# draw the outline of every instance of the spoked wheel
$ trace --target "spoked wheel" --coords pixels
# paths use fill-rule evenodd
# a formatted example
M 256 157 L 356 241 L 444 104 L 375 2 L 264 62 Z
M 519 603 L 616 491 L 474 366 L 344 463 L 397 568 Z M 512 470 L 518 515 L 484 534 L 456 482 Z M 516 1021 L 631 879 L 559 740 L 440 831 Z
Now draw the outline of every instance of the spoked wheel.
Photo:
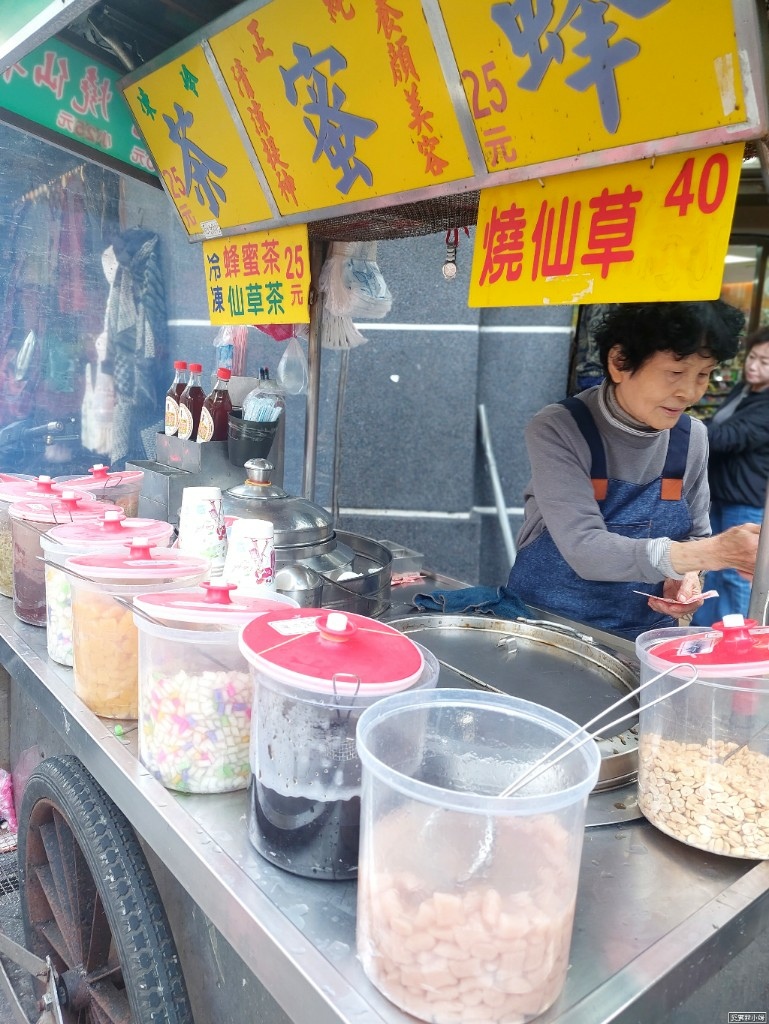
M 60 1000 L 65 1024 L 194 1024 L 172 934 L 153 878 L 131 825 L 75 756 L 46 759 L 30 775 L 20 808 L 18 849 L 21 908 L 27 947 L 39 957 L 49 956 L 60 978 Z

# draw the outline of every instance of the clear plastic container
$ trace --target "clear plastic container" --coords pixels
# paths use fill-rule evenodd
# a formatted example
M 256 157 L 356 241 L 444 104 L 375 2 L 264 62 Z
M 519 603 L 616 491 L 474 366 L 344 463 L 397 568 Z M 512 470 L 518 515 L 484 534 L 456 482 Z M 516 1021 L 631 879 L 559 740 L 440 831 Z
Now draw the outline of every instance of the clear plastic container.
M 9 507 L 13 548 L 13 606 L 15 615 L 24 622 L 40 626 L 46 626 L 45 570 L 41 542 L 42 536 L 55 526 L 83 520 L 92 521 L 102 517 L 105 508 L 117 508 L 97 503 L 89 493 L 65 490 L 60 495 L 42 496 L 34 500 L 16 502 Z
M 163 547 L 169 544 L 174 530 L 173 526 L 162 521 L 136 518 L 127 519 L 121 510 L 107 510 L 101 519 L 86 524 L 76 523 L 55 527 L 41 538 L 41 545 L 45 558 L 45 577 L 47 648 L 49 656 L 58 663 L 68 666 L 73 665 L 71 587 L 70 578 L 63 568 L 67 558 L 96 550 L 113 549 L 124 552 L 134 537 L 140 536 L 148 541 L 152 547 Z
M 685 627 L 646 631 L 637 638 L 636 649 L 641 665 L 641 681 L 650 683 L 642 690 L 639 737 L 638 803 L 646 818 L 659 829 L 684 843 L 712 853 L 747 859 L 769 859 L 769 629 L 736 614 L 709 628 Z M 693 678 L 692 665 L 699 677 L 678 693 L 671 693 Z M 649 703 L 662 695 L 669 695 L 651 708 Z M 655 683 L 650 680 L 666 671 Z
M 90 477 L 77 477 L 57 478 L 57 483 L 64 482 L 70 487 L 91 492 L 97 500 L 120 506 L 128 517 L 138 517 L 139 501 L 144 475 L 142 470 L 110 471 L 102 464 L 96 464 L 88 470 Z
M 435 687 L 439 672 L 436 659 L 409 638 L 384 623 L 358 615 L 335 612 L 319 615 L 315 609 L 298 609 L 293 612 L 266 614 L 242 629 L 240 648 L 251 666 L 255 685 L 251 748 L 252 770 L 248 816 L 249 836 L 258 853 L 281 868 L 304 877 L 346 880 L 357 876 L 360 811 L 361 767 L 355 744 L 357 722 L 364 709 L 387 694 L 413 688 Z
M 358 954 L 367 976 L 386 997 L 406 1012 L 435 1024 L 525 1022 L 549 1009 L 561 992 L 567 972 L 588 794 L 599 776 L 600 752 L 592 741 L 572 750 L 557 768 L 538 775 L 509 798 L 497 795 L 527 768 L 579 728 L 569 719 L 541 706 L 512 697 L 466 690 L 447 689 L 389 696 L 362 713 L 356 739 L 363 770 L 357 928 Z
M 232 585 L 205 583 L 199 588 L 147 595 L 134 599 L 134 620 L 139 632 L 139 759 L 163 785 L 176 791 L 198 793 L 222 793 L 248 787 L 251 773 L 249 755 L 253 686 L 245 658 L 238 648 L 239 629 L 258 615 L 296 605 L 280 595 L 252 598 L 240 596 Z
M 30 477 L 16 477 L 3 474 L 0 477 L 0 594 L 9 598 L 13 596 L 13 543 L 9 507 L 16 502 L 34 500 L 46 496 L 51 497 L 60 492 L 50 476 Z
M 108 552 L 75 556 L 65 561 L 65 570 L 71 571 L 73 634 L 73 670 L 76 695 L 96 714 L 107 718 L 134 719 L 138 718 L 138 633 L 134 624 L 131 603 L 136 596 L 157 591 L 180 589 L 202 581 L 210 567 L 207 559 L 166 549 L 145 547 L 137 538 L 128 554 Z

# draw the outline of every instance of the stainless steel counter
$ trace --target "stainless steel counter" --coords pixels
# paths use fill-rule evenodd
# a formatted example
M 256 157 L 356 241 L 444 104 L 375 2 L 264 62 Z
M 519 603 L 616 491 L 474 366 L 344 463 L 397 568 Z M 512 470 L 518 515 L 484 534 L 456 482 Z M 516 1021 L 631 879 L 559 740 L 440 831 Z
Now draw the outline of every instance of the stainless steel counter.
M 367 980 L 355 956 L 355 883 L 304 880 L 273 867 L 251 849 L 246 832 L 246 793 L 199 797 L 175 794 L 162 787 L 137 761 L 135 723 L 125 723 L 125 736 L 116 738 L 113 722 L 97 718 L 74 696 L 72 672 L 47 659 L 44 631 L 17 621 L 9 599 L 0 598 L 0 662 L 73 752 L 85 764 L 248 967 L 296 1024 L 360 1024 L 364 1021 L 400 1024 L 412 1020 L 386 1001 Z M 657 1020 L 748 944 L 769 924 L 769 862 L 759 864 L 707 855 L 679 844 L 642 820 L 586 830 L 569 974 L 564 991 L 555 1006 L 538 1020 L 574 1024 Z M 394 590 L 393 617 L 408 613 L 411 592 Z

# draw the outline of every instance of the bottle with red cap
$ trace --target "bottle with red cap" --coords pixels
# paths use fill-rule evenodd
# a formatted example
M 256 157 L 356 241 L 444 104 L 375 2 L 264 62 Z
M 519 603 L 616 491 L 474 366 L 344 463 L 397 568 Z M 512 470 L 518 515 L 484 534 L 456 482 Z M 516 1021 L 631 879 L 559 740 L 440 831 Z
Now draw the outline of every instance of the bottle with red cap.
M 201 412 L 197 435 L 197 440 L 200 442 L 228 440 L 229 415 L 232 410 L 232 402 L 228 391 L 231 374 L 230 369 L 220 367 L 217 371 L 217 379 L 214 387 L 204 401 Z
M 202 365 L 198 363 L 189 363 L 189 380 L 179 399 L 179 416 L 178 435 L 180 439 L 193 441 L 197 439 L 198 426 L 205 397 L 201 382 Z
M 173 381 L 166 394 L 165 401 L 165 435 L 177 435 L 179 423 L 179 400 L 187 385 L 187 361 L 175 361 L 173 365 L 175 373 Z

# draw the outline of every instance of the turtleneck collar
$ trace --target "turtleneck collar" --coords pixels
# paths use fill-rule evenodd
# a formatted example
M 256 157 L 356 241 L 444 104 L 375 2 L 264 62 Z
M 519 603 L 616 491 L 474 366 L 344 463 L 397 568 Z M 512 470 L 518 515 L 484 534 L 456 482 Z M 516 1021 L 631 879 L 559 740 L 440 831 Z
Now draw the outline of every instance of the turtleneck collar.
M 604 413 L 627 431 L 638 436 L 646 436 L 658 434 L 661 432 L 646 425 L 629 416 L 620 406 L 616 396 L 614 383 L 607 379 L 602 383 L 599 395 L 599 403 Z

